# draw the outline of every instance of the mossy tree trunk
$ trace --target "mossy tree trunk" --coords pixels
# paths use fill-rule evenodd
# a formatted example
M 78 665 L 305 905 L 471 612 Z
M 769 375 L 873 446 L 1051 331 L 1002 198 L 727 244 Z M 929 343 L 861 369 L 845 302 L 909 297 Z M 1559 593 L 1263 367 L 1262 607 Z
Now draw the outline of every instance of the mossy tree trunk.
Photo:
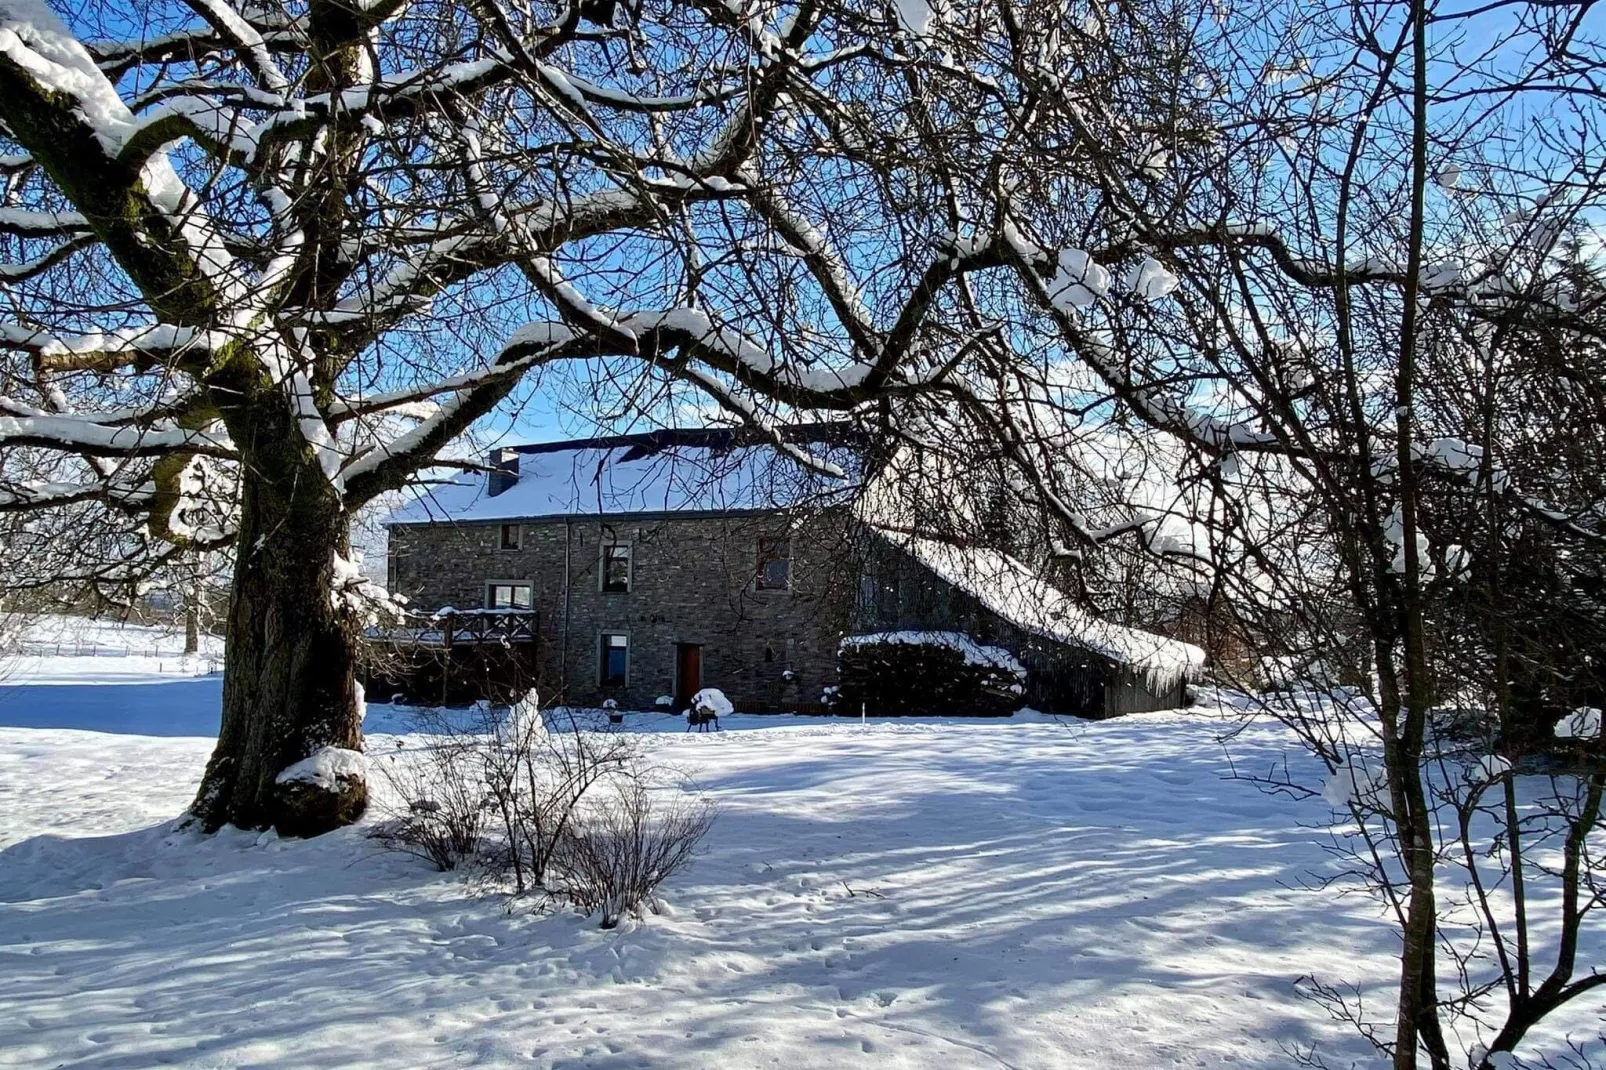
M 316 835 L 355 820 L 366 806 L 366 788 L 360 780 L 343 778 L 329 790 L 313 791 L 305 785 L 281 785 L 275 779 L 285 768 L 325 747 L 361 749 L 361 724 L 355 696 L 357 636 L 348 614 L 341 613 L 333 596 L 335 557 L 349 554 L 349 522 L 339 496 L 282 407 L 275 420 L 266 405 L 231 429 L 238 441 L 256 444 L 242 456 L 238 547 L 225 632 L 226 649 L 221 726 L 218 741 L 191 812 L 207 831 L 229 823 L 248 828 L 275 828 L 285 835 Z

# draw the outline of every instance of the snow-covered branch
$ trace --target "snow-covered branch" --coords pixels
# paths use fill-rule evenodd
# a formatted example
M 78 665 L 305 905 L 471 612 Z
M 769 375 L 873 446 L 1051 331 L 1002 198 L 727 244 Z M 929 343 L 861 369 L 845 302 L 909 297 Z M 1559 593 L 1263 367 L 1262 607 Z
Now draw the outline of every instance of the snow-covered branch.
M 9 128 L 52 173 L 76 202 L 79 214 L 46 222 L 53 232 L 86 219 L 120 256 L 124 269 L 161 297 L 152 303 L 193 320 L 199 310 L 211 308 L 232 286 L 222 275 L 233 264 L 219 231 L 160 150 L 154 153 L 129 175 L 119 156 L 141 125 L 83 46 L 41 0 L 5 0 L 0 5 L 0 116 Z M 34 223 L 13 218 L 13 225 Z
M 95 482 L 74 483 L 34 480 L 11 483 L 0 483 L 0 512 L 14 512 L 52 508 L 92 501 L 106 501 L 119 507 L 132 509 L 141 507 L 149 503 L 154 493 L 154 485 L 147 481 L 129 482 L 114 478 Z
M 52 371 L 110 371 L 128 364 L 166 363 L 180 356 L 205 356 L 228 344 L 230 340 L 226 333 L 165 324 L 120 328 L 113 331 L 74 335 L 57 335 L 43 329 L 15 323 L 0 323 L 0 346 L 32 354 L 38 359 L 42 368 Z
M 78 235 L 90 230 L 88 221 L 81 213 L 66 211 L 40 211 L 11 207 L 0 208 L 0 233 L 24 237 L 45 237 Z
M 0 443 L 13 446 L 34 446 L 90 455 L 116 457 L 154 456 L 177 452 L 193 452 L 228 458 L 234 456 L 234 448 L 226 436 L 213 431 L 184 429 L 160 422 L 149 426 L 127 425 L 114 427 L 90 418 L 41 414 L 25 416 L 0 415 Z M 13 406 L 8 399 L 0 398 L 0 409 L 11 411 Z
M 225 0 L 187 0 L 190 6 L 197 11 L 228 44 L 232 52 L 255 76 L 263 88 L 277 93 L 288 89 L 289 81 L 273 56 L 261 31 L 250 23 Z

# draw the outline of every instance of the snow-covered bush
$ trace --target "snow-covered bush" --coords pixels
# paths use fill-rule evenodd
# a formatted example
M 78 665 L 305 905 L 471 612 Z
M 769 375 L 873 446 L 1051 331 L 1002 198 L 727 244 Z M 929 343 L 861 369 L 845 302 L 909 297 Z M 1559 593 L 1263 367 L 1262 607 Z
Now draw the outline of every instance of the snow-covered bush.
M 1557 739 L 1598 739 L 1602 733 L 1602 710 L 1594 707 L 1579 707 L 1556 724 L 1553 731 Z
M 1344 810 L 1353 804 L 1359 804 L 1378 812 L 1389 812 L 1388 784 L 1386 770 L 1380 758 L 1354 751 L 1349 757 L 1347 762 L 1336 767 L 1324 783 L 1321 794 L 1324 800 L 1335 809 Z
M 1007 715 L 1022 705 L 1027 671 L 1015 657 L 1002 648 L 980 644 L 967 634 L 954 632 L 902 631 L 844 637 L 838 651 L 840 689 L 835 697 L 849 712 L 857 712 L 862 705 L 881 715 L 953 714 Z

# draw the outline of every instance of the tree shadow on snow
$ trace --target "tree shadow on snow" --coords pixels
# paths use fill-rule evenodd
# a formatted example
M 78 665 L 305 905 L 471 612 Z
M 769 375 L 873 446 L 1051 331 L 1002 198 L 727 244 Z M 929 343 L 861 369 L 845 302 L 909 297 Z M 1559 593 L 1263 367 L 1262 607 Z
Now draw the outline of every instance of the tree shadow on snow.
M 170 737 L 189 736 L 215 738 L 219 730 L 221 703 L 221 677 L 214 676 L 112 686 L 84 684 L 25 684 L 0 686 L 0 727 L 83 730 L 121 734 Z
M 495 901 L 471 900 L 463 883 L 375 849 L 355 829 L 295 844 L 238 833 L 173 838 L 167 826 L 83 841 L 39 836 L 0 853 L 0 961 L 14 966 L 0 996 L 27 1014 L 0 1017 L 0 1046 L 22 1059 L 110 1069 L 163 1063 L 263 1065 L 553 1066 L 1078 1066 L 1221 1065 L 1282 1070 L 1293 1044 L 1356 1057 L 1366 1049 L 1292 990 L 1300 974 L 1374 968 L 1390 951 L 1391 931 L 1318 895 L 1289 889 L 1326 862 L 1290 804 L 1221 778 L 1223 762 L 1180 741 L 1133 748 L 1061 748 L 1056 737 L 1005 739 L 967 750 L 938 735 L 870 749 L 851 739 L 812 741 L 803 756 L 779 749 L 699 767 L 722 811 L 701 855 L 664 890 L 670 912 L 605 934 L 573 915 L 506 914 Z M 706 736 L 660 755 L 693 766 L 717 744 Z

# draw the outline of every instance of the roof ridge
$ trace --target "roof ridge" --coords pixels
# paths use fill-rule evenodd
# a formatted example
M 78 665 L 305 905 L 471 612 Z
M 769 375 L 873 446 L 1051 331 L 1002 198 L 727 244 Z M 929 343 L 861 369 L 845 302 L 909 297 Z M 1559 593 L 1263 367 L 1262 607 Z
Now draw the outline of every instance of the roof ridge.
M 752 445 L 762 445 L 771 441 L 770 432 L 752 427 L 706 426 L 693 428 L 666 428 L 623 435 L 601 436 L 498 447 L 522 455 L 536 455 L 571 451 L 626 448 L 639 451 L 643 456 L 674 447 L 692 447 L 722 450 Z M 858 436 L 858 428 L 850 421 L 816 421 L 807 423 L 784 425 L 773 429 L 786 441 L 798 444 L 848 441 Z

